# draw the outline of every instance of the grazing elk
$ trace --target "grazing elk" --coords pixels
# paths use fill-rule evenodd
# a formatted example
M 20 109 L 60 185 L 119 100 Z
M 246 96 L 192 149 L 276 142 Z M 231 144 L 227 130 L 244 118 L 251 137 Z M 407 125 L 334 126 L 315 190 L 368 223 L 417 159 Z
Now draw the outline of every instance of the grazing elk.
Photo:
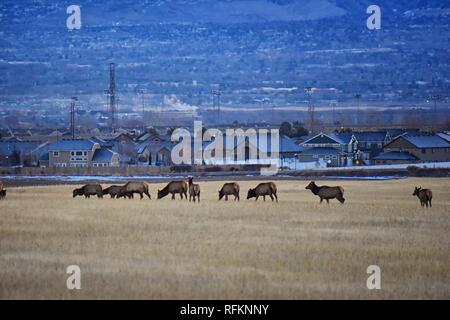
M 6 189 L 2 189 L 1 191 L 0 189 L 0 200 L 4 199 L 6 196 Z
M 240 200 L 239 191 L 240 193 L 240 188 L 238 184 L 233 182 L 234 183 L 225 183 L 222 188 L 222 189 L 218 191 L 219 193 L 219 201 L 224 197 L 225 197 L 225 201 L 228 201 L 228 196 L 230 195 L 234 195 L 234 200 Z
M 126 184 L 119 190 L 118 197 L 123 197 L 125 196 L 129 198 L 134 198 L 132 194 L 136 193 L 140 195 L 140 199 L 142 200 L 144 194 L 148 196 L 149 199 L 151 199 L 150 193 L 149 192 L 147 183 L 143 182 L 129 182 Z
M 193 183 L 193 179 L 191 176 L 188 180 L 189 192 L 189 199 L 190 203 L 192 198 L 193 198 L 193 202 L 197 202 L 196 201 L 197 198 L 199 203 L 200 201 L 200 186 L 199 184 L 195 184 Z
M 73 199 L 77 196 L 85 196 L 85 198 L 90 198 L 91 195 L 97 195 L 98 198 L 103 198 L 103 193 L 101 185 L 97 184 L 89 184 L 77 189 L 73 189 Z
M 342 187 L 338 186 L 335 187 L 323 186 L 318 187 L 314 181 L 304 188 L 311 190 L 313 194 L 318 196 L 320 199 L 320 203 L 322 203 L 324 199 L 326 200 L 329 205 L 329 199 L 337 199 L 342 205 L 345 201 L 344 196 L 344 190 Z
M 266 200 L 266 196 L 270 196 L 273 202 L 275 197 L 277 203 L 278 201 L 277 192 L 277 188 L 275 184 L 272 182 L 268 182 L 270 183 L 262 183 L 258 185 L 255 189 L 250 189 L 248 190 L 247 199 L 256 198 L 255 201 L 257 201 L 260 196 L 263 196 L 264 201 Z
M 170 193 L 172 196 L 172 200 L 175 200 L 175 194 L 180 194 L 181 199 L 183 199 L 184 194 L 186 201 L 187 199 L 188 184 L 184 181 L 173 181 L 168 184 L 162 190 L 158 190 L 158 199 L 162 199 Z
M 432 191 L 429 189 L 423 189 L 420 187 L 415 187 L 415 189 L 413 195 L 413 196 L 417 196 L 419 198 L 421 206 L 424 207 L 426 206 L 428 209 L 428 206 L 432 207 L 432 197 L 433 199 Z
M 103 195 L 108 195 L 108 193 L 111 197 L 112 198 L 117 198 L 122 188 L 122 186 L 113 185 L 103 190 Z

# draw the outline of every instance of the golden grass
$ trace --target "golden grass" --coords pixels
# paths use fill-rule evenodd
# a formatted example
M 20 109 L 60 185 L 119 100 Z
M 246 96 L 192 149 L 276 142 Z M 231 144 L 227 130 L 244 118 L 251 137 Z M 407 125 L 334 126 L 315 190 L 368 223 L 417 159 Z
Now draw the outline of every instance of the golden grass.
M 319 204 L 317 198 L 305 189 L 306 181 L 277 182 L 280 203 L 245 200 L 246 190 L 257 182 L 241 182 L 241 202 L 217 202 L 217 191 L 222 182 L 201 183 L 203 201 L 199 204 L 167 198 L 156 201 L 156 191 L 161 185 L 150 184 L 152 200 L 71 199 L 71 186 L 9 189 L 7 200 L 0 201 L 0 299 L 33 298 L 92 299 L 105 298 L 170 299 L 323 299 L 450 298 L 450 179 L 411 179 L 397 181 L 371 182 L 351 181 L 325 182 L 329 185 L 339 184 L 345 187 L 347 202 L 343 206 L 333 200 L 329 206 Z M 411 195 L 415 184 L 432 188 L 434 193 L 433 209 L 425 210 L 420 207 L 419 200 Z M 70 291 L 66 288 L 66 267 L 73 264 L 79 265 L 82 273 L 82 289 Z M 374 264 L 380 266 L 382 273 L 382 290 L 368 291 L 366 268 Z

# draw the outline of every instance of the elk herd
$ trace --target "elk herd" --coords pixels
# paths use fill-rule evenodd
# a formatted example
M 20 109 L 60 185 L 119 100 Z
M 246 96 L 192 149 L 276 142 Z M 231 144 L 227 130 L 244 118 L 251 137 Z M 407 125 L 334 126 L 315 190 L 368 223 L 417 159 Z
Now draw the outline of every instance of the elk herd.
M 124 185 L 113 185 L 103 189 L 100 184 L 88 184 L 73 190 L 73 198 L 80 196 L 87 198 L 94 196 L 101 198 L 107 194 L 113 199 L 125 198 L 129 199 L 133 199 L 135 194 L 139 194 L 140 199 L 144 199 L 144 195 L 151 199 L 148 183 L 142 182 L 129 182 Z M 189 201 L 200 202 L 200 196 L 201 190 L 200 185 L 193 182 L 193 178 L 189 177 L 187 182 L 183 180 L 170 182 L 162 189 L 157 191 L 157 199 L 161 199 L 170 194 L 172 200 L 175 200 L 177 194 L 183 199 L 187 200 L 189 195 Z M 310 190 L 314 196 L 319 197 L 321 204 L 325 199 L 328 204 L 330 200 L 335 199 L 343 205 L 345 201 L 344 194 L 344 188 L 340 186 L 319 186 L 313 181 L 308 184 L 305 189 Z M 275 183 L 271 182 L 257 184 L 255 188 L 249 189 L 247 193 L 247 200 L 254 198 L 256 202 L 261 196 L 265 202 L 267 196 L 273 201 L 278 202 L 277 187 Z M 218 201 L 223 200 L 228 201 L 229 196 L 233 196 L 235 201 L 240 201 L 240 187 L 238 183 L 234 182 L 230 183 L 225 183 L 218 192 Z M 433 195 L 431 189 L 424 189 L 416 186 L 412 195 L 418 198 L 422 207 L 432 207 L 432 203 Z M 0 201 L 6 197 L 6 190 L 3 183 L 0 180 Z

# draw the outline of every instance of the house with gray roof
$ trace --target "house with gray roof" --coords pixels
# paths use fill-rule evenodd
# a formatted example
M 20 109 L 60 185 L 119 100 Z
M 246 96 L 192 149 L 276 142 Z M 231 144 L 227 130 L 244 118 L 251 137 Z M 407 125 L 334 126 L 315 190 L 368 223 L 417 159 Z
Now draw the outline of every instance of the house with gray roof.
M 115 167 L 119 166 L 119 155 L 115 152 L 105 147 L 103 147 L 97 142 L 89 139 L 87 140 L 64 140 L 48 145 L 48 167 L 72 167 L 76 168 L 89 167 Z M 47 157 L 42 156 L 41 166 L 46 166 L 47 161 Z
M 450 142 L 440 136 L 440 135 L 432 133 L 406 133 L 397 137 L 385 146 L 384 152 L 374 159 L 377 164 L 402 163 L 427 162 L 450 162 Z
M 392 140 L 390 133 L 386 130 L 380 130 L 382 131 L 377 131 L 355 132 L 353 133 L 357 141 L 357 146 L 359 153 L 359 159 L 363 160 L 365 164 L 370 164 L 374 158 L 381 154 L 384 150 L 384 146 Z
M 299 162 L 325 162 L 330 167 L 340 167 L 353 165 L 354 162 L 357 156 L 357 141 L 355 137 L 352 133 L 327 133 L 321 132 L 302 143 L 303 150 L 299 155 Z

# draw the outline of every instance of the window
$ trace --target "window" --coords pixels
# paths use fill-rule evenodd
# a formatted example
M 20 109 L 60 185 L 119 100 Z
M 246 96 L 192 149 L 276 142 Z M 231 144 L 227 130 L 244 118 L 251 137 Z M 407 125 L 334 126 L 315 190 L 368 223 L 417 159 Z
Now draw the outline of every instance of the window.
M 87 161 L 87 151 L 71 151 L 71 161 Z
M 59 152 L 58 151 L 54 151 L 53 153 L 53 157 L 59 157 Z

